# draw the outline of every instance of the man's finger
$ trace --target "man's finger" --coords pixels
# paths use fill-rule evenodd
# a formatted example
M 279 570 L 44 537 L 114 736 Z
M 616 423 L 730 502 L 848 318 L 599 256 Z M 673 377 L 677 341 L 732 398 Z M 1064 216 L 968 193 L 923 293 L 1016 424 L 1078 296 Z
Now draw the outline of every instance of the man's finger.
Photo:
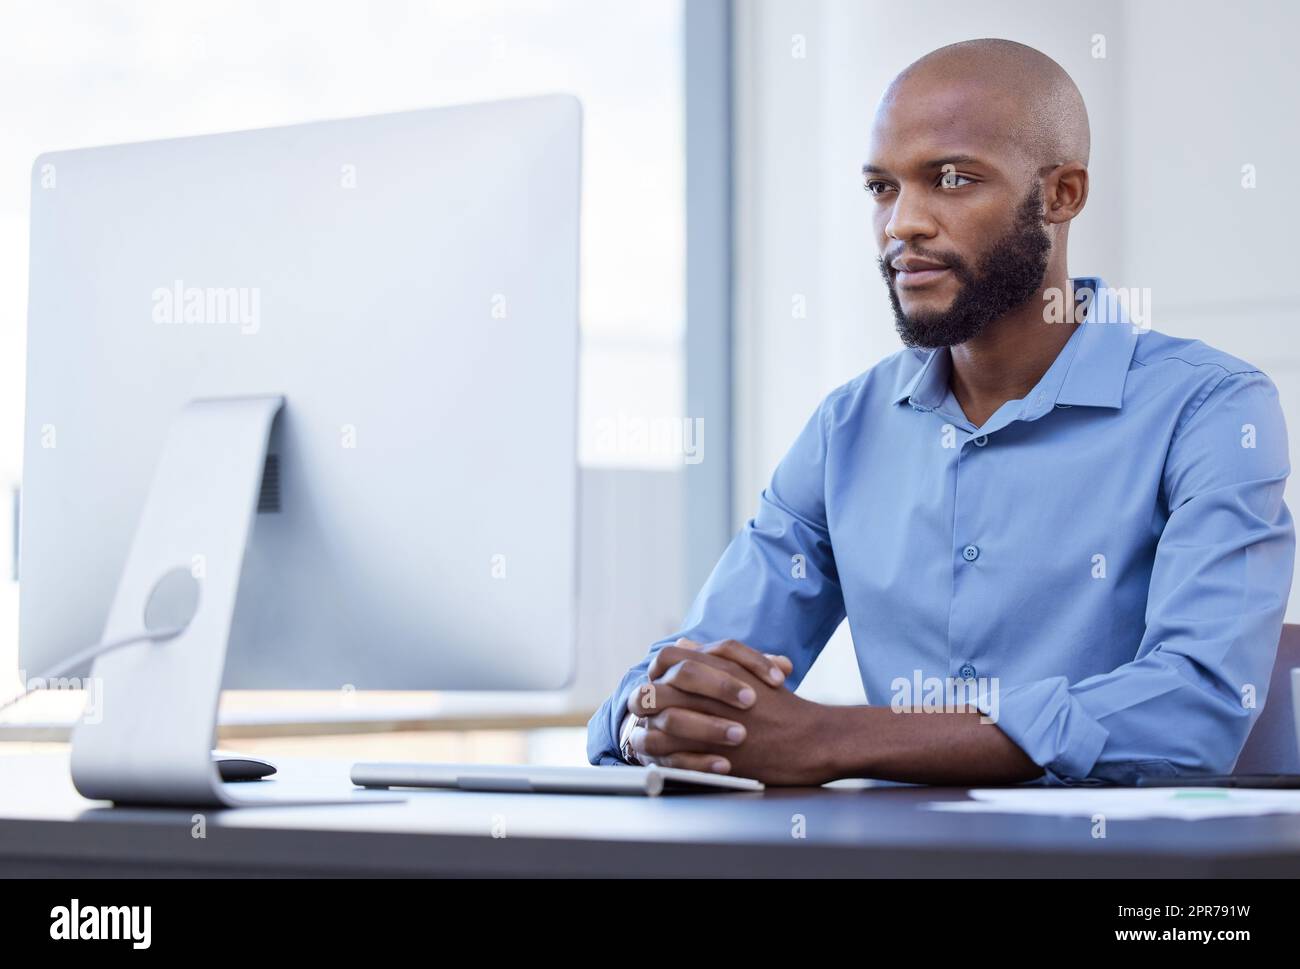
M 680 640 L 675 644 L 661 648 L 653 657 L 647 671 L 649 679 L 654 680 L 665 674 L 671 667 L 687 659 L 695 659 L 724 666 L 723 657 L 713 657 L 709 654 L 700 652 L 698 645 L 688 640 Z
M 638 727 L 630 734 L 629 743 L 638 760 L 645 764 L 657 764 L 661 766 L 724 773 L 730 771 L 730 762 L 725 755 L 701 751 L 697 741 L 693 750 L 692 743 L 648 727 Z
M 734 640 L 725 640 L 704 644 L 680 637 L 672 646 L 661 649 L 652 661 L 648 674 L 652 680 L 662 676 L 671 666 L 685 658 L 687 651 L 697 653 L 701 659 L 706 661 L 713 658 L 724 659 L 735 663 L 748 671 L 762 682 L 775 686 L 782 684 L 786 676 L 793 672 L 793 664 L 787 657 L 762 653 Z
M 661 758 L 650 758 L 650 761 L 664 767 L 723 774 L 731 772 L 731 762 L 725 757 L 714 754 L 682 752 L 666 755 Z
M 641 683 L 629 696 L 626 707 L 629 712 L 640 718 L 647 718 L 663 710 L 680 704 L 686 699 L 685 695 L 670 685 L 655 683 Z
M 788 676 L 792 674 L 794 669 L 794 665 L 792 661 L 789 657 L 777 654 L 764 654 L 771 660 L 783 669 L 784 673 Z
M 654 681 L 655 687 L 670 686 L 685 693 L 721 702 L 739 709 L 747 709 L 757 701 L 757 692 L 741 675 L 742 669 L 737 665 L 728 663 L 722 668 L 695 655 L 674 664 L 661 676 Z
M 758 697 L 745 678 L 746 669 L 724 656 L 674 645 L 661 648 L 652 659 L 646 674 L 653 683 L 670 684 L 685 692 L 719 701 L 746 710 Z
M 786 671 L 769 656 L 735 640 L 723 640 L 701 647 L 704 653 L 729 659 L 747 670 L 762 682 L 775 686 L 781 684 L 785 679 Z
M 670 707 L 648 718 L 648 727 L 686 741 L 722 746 L 736 746 L 745 740 L 746 730 L 741 724 L 684 707 Z

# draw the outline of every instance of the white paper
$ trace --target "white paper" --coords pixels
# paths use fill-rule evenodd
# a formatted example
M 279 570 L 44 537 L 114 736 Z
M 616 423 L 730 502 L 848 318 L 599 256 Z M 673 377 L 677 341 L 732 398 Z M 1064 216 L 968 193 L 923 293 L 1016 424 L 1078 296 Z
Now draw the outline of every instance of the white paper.
M 1063 788 L 972 789 L 968 793 L 972 800 L 932 802 L 925 806 L 934 810 L 970 813 L 1000 813 L 1091 817 L 1101 815 L 1110 820 L 1130 820 L 1152 818 L 1170 818 L 1186 820 L 1278 814 L 1300 813 L 1300 790 L 1277 790 L 1201 787 L 1167 788 Z

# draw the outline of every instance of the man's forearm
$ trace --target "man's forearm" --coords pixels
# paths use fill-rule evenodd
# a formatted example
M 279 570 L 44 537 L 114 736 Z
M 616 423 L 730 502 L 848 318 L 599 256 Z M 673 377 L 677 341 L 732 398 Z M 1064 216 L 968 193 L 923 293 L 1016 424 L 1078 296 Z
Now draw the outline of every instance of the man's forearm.
M 979 712 L 919 712 L 899 713 L 885 706 L 858 706 L 854 707 L 826 707 L 828 729 L 825 734 L 834 777 L 866 777 L 912 783 L 964 785 L 1016 783 L 1035 779 L 1044 773 L 996 724 L 982 722 Z

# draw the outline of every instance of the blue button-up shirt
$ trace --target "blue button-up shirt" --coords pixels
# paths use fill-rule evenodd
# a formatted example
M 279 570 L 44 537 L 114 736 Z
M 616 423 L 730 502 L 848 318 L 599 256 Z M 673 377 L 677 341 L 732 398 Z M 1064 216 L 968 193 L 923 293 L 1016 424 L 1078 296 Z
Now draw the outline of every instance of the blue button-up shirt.
M 1100 278 L 1074 280 L 1088 310 L 1057 357 L 1027 397 L 1006 402 L 979 428 L 968 421 L 949 387 L 950 351 L 902 349 L 826 397 L 777 467 L 754 516 L 729 545 L 677 633 L 651 646 L 650 654 L 681 636 L 703 643 L 728 638 L 792 659 L 794 689 L 846 615 L 869 703 L 911 709 L 956 696 L 951 685 L 975 682 L 974 703 L 1043 769 L 1046 783 L 1130 782 L 1137 776 L 1230 771 L 1264 702 L 1292 578 L 1296 535 L 1283 495 L 1289 464 L 1286 428 L 1275 385 L 1261 370 L 1210 346 L 1135 326 Z M 614 763 L 628 695 L 644 678 L 650 656 L 628 672 L 589 724 L 588 754 L 593 763 Z

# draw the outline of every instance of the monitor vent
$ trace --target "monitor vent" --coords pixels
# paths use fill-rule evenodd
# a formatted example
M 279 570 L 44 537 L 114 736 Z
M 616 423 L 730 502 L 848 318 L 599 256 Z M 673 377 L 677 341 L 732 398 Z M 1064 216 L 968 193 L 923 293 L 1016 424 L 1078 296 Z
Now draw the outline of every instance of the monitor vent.
M 277 513 L 281 510 L 280 499 L 280 472 L 278 454 L 268 454 L 266 458 L 257 507 L 257 513 Z

